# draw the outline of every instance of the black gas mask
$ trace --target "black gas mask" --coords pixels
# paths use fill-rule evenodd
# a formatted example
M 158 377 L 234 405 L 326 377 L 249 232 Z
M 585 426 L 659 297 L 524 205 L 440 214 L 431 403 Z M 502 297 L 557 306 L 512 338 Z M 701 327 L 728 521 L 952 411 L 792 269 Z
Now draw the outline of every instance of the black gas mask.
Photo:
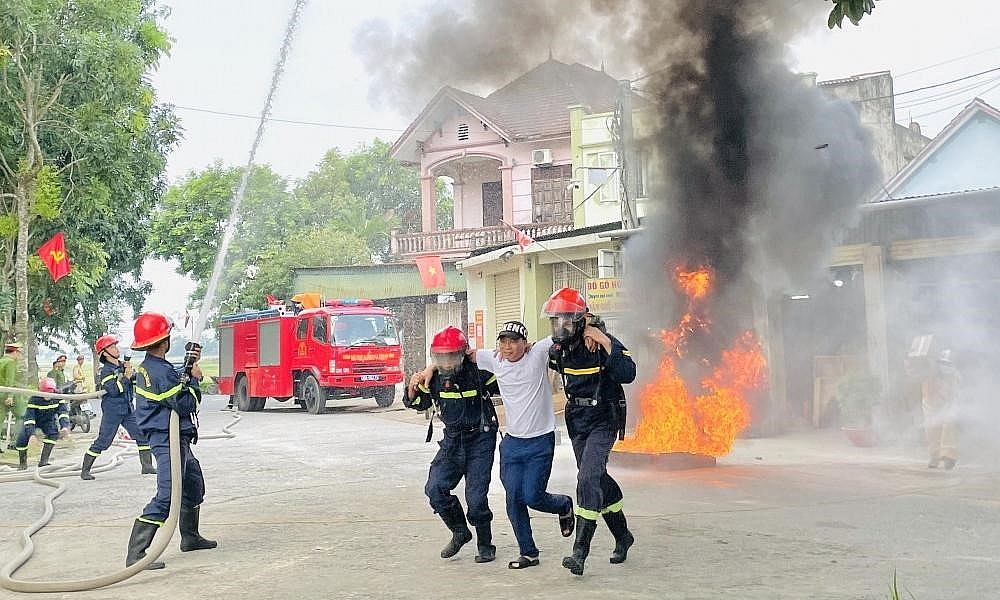
M 450 389 L 455 386 L 454 381 L 461 369 L 465 356 L 464 352 L 439 353 L 431 353 L 432 364 L 436 367 L 441 383 L 443 389 Z
M 572 345 L 576 342 L 582 339 L 585 323 L 585 318 L 582 314 L 568 313 L 561 313 L 550 317 L 550 322 L 553 342 L 566 346 Z

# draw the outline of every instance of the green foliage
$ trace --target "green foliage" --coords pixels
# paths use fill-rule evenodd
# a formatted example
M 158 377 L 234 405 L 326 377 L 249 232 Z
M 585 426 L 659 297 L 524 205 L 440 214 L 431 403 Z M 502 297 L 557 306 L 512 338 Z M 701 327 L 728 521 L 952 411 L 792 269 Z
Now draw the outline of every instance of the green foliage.
M 443 179 L 437 179 L 436 184 L 435 196 L 436 200 L 436 212 L 437 226 L 439 230 L 448 230 L 454 228 L 454 197 L 452 191 Z
M 837 386 L 837 397 L 840 414 L 843 424 L 853 426 L 868 426 L 872 424 L 875 407 L 879 404 L 881 396 L 881 387 L 878 378 L 866 372 L 853 372 L 843 376 Z
M 312 171 L 290 191 L 288 182 L 266 166 L 253 167 L 234 238 L 217 292 L 225 310 L 260 306 L 266 294 L 283 295 L 291 292 L 291 269 L 300 266 L 367 264 L 388 257 L 390 230 L 404 222 L 419 223 L 419 181 L 415 172 L 390 158 L 390 145 L 380 139 L 346 155 L 333 148 Z M 150 245 L 155 256 L 179 261 L 179 271 L 197 281 L 196 299 L 203 298 L 242 169 L 215 164 L 202 171 L 190 173 L 166 193 L 162 207 L 154 218 Z M 256 271 L 253 278 L 247 276 L 248 269 Z
M 834 5 L 828 17 L 828 27 L 831 29 L 835 27 L 840 28 L 845 17 L 849 20 L 857 27 L 864 15 L 871 14 L 875 6 L 875 0 L 832 0 Z
M 41 340 L 78 334 L 91 340 L 117 323 L 121 309 L 139 307 L 150 286 L 139 281 L 139 273 L 147 252 L 145 238 L 151 213 L 165 187 L 163 177 L 166 153 L 178 140 L 179 126 L 171 109 L 155 105 L 155 94 L 146 76 L 169 46 L 167 34 L 157 25 L 164 12 L 151 0 L 22 0 L 0 3 L 0 157 L 0 224 L 0 240 L 17 237 L 16 194 L 19 177 L 27 177 L 29 228 L 26 246 L 28 255 L 57 231 L 64 231 L 72 268 L 70 276 L 54 283 L 40 263 L 29 259 L 27 290 L 28 317 Z M 0 265 L 7 280 L 13 280 L 15 243 L 1 243 Z M 19 108 L 27 104 L 40 109 L 31 122 Z

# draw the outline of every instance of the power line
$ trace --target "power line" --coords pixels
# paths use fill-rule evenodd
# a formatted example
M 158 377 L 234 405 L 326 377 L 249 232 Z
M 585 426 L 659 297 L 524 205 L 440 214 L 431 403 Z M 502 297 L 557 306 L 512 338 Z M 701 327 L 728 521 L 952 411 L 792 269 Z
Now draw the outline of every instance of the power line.
M 994 51 L 1000 49 L 1000 46 L 994 46 L 994 47 L 956 57 L 937 63 L 921 67 L 910 71 L 904 72 L 894 76 L 897 79 L 906 76 L 955 62 Z
M 911 117 L 912 120 L 916 120 L 925 117 L 930 116 L 968 104 L 969 100 L 964 100 L 961 102 L 955 103 L 932 111 Z M 984 95 L 992 91 L 1000 86 L 1000 82 L 998 82 L 981 92 L 980 95 Z
M 1000 66 L 996 67 L 961 77 L 948 81 L 916 88 L 893 94 L 894 97 L 943 86 L 973 78 L 982 75 L 993 72 L 1000 71 Z
M 367 126 L 339 124 L 286 119 L 271 117 L 267 117 L 265 121 L 324 127 L 359 130 L 392 132 L 399 133 L 404 129 L 375 127 Z M 190 111 L 232 117 L 259 120 L 261 115 L 251 115 L 178 105 L 174 105 L 175 108 Z

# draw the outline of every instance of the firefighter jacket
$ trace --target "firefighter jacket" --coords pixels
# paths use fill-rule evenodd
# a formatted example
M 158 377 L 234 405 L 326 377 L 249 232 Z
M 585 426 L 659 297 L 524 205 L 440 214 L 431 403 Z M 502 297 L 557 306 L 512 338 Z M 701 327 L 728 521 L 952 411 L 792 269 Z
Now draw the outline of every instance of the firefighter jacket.
M 181 432 L 191 435 L 197 435 L 196 416 L 201 398 L 200 386 L 196 379 L 184 380 L 183 369 L 176 367 L 163 358 L 147 355 L 136 371 L 136 378 L 134 390 L 136 403 L 135 414 L 137 423 L 143 432 L 155 431 L 169 432 L 170 410 L 178 412 Z
M 125 376 L 124 365 L 115 365 L 105 362 L 100 372 L 98 382 L 98 389 L 106 392 L 102 399 L 102 403 L 110 402 L 127 408 L 131 413 L 133 402 L 133 381 Z
M 500 394 L 495 375 L 489 371 L 479 369 L 467 357 L 454 377 L 443 378 L 439 372 L 435 372 L 430 381 L 419 385 L 417 389 L 417 396 L 411 400 L 407 394 L 404 398 L 404 405 L 420 412 L 436 406 L 447 432 L 452 431 L 456 432 L 478 430 L 483 431 L 496 430 L 499 425 L 491 396 Z
M 622 384 L 633 382 L 636 375 L 636 366 L 629 352 L 617 338 L 610 336 L 612 349 L 609 355 L 602 346 L 592 352 L 581 342 L 568 347 L 562 344 L 554 344 L 550 350 L 549 367 L 562 375 L 566 397 L 569 403 L 574 405 L 593 406 L 611 403 L 616 404 L 624 399 Z
M 68 407 L 66 399 L 47 398 L 39 396 L 31 396 L 28 400 L 28 412 L 26 412 L 26 424 L 40 424 L 51 415 L 54 421 L 58 422 L 59 428 L 64 428 L 69 429 L 70 425 L 68 414 Z

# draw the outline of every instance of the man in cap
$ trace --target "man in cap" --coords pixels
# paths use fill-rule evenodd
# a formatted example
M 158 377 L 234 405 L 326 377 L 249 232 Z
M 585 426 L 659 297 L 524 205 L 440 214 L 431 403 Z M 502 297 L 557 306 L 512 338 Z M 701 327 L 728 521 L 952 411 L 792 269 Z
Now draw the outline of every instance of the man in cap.
M 18 396 L 9 392 L 4 392 L 0 397 L 0 433 L 9 439 L 5 440 L 11 449 L 15 449 L 15 437 L 23 428 L 24 415 L 27 408 L 27 396 Z M 21 387 L 19 379 L 18 362 L 21 356 L 22 344 L 17 342 L 12 342 L 5 345 L 4 354 L 0 359 L 0 386 L 9 387 Z M 0 453 L 4 445 L 0 444 Z M 8 420 L 12 421 L 8 428 Z
M 52 364 L 52 369 L 48 372 L 46 376 L 53 379 L 56 383 L 57 389 L 61 389 L 66 382 L 65 366 L 67 361 L 67 356 L 64 354 L 60 354 Z

